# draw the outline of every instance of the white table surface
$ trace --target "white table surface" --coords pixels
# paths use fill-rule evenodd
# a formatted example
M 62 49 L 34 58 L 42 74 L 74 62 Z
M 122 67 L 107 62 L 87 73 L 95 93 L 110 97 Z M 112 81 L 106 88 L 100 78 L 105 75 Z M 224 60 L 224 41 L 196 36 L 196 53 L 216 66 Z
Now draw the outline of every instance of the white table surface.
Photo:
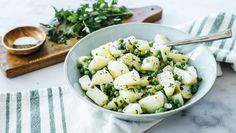
M 194 133 L 203 132 L 212 133 L 210 132 L 219 133 L 236 133 L 236 100 L 235 96 L 236 92 L 236 73 L 233 72 L 229 65 L 223 64 L 223 76 L 218 78 L 209 94 L 198 103 L 189 109 L 164 120 L 146 132 L 170 133 L 168 132 L 183 133 Z M 51 6 L 67 8 L 78 8 L 82 0 L 13 0 L 0 0 L 0 35 L 12 28 L 21 25 L 37 25 L 41 22 L 48 22 L 53 15 L 53 10 Z M 119 2 L 129 7 L 138 7 L 148 5 L 154 5 L 154 4 L 162 6 L 164 10 L 162 20 L 157 23 L 159 23 L 172 26 L 180 24 L 193 19 L 197 17 L 223 11 L 236 14 L 236 7 L 235 9 L 236 1 L 234 0 L 227 0 L 227 2 L 223 0 L 148 0 L 123 0 Z M 6 78 L 1 72 L 0 75 L 0 93 L 20 91 L 53 86 L 67 85 L 63 71 L 63 63 L 58 64 L 11 79 Z

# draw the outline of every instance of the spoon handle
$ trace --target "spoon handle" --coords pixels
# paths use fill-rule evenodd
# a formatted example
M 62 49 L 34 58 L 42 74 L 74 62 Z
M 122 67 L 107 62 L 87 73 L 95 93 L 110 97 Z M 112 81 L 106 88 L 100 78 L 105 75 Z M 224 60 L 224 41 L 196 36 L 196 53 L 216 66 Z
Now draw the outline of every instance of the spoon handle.
M 211 34 L 204 36 L 195 37 L 188 39 L 178 41 L 174 42 L 167 43 L 164 45 L 172 46 L 176 46 L 188 44 L 199 43 L 213 41 L 222 39 L 231 38 L 232 36 L 232 31 L 229 29 L 221 32 Z

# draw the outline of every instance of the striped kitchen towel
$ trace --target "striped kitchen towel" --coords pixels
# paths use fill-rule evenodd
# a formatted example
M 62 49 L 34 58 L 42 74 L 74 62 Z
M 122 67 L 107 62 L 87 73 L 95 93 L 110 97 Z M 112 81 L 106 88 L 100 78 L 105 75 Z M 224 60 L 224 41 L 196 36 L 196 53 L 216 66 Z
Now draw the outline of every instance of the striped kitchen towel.
M 229 14 L 222 12 L 218 13 L 207 16 L 202 17 L 178 26 L 176 27 L 192 35 L 193 36 L 199 36 L 217 32 L 222 31 L 228 29 L 232 29 L 233 34 L 233 38 L 229 39 L 227 39 L 211 42 L 207 42 L 206 44 L 210 50 L 211 50 L 215 57 L 218 62 L 224 62 L 229 63 L 231 64 L 234 71 L 236 71 L 236 47 L 235 43 L 236 37 L 235 38 L 236 26 L 235 20 L 236 16 L 233 14 Z
M 142 123 L 122 121 L 97 111 L 92 108 L 78 98 L 72 93 L 70 89 L 58 87 L 53 88 L 46 88 L 24 92 L 10 93 L 4 94 L 0 94 L 0 133 L 121 133 L 139 133 L 143 132 L 151 127 L 159 121 Z

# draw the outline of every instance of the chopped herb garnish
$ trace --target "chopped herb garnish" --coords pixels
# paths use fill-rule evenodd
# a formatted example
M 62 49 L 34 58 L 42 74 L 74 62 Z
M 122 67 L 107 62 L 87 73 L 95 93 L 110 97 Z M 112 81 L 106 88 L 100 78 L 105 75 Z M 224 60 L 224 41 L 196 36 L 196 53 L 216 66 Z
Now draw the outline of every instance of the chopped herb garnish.
M 112 0 L 111 4 L 109 4 L 104 0 L 98 0 L 98 1 L 92 4 L 93 5 L 85 4 L 81 5 L 80 9 L 74 10 L 69 10 L 61 9 L 59 10 L 54 7 L 55 14 L 54 17 L 54 22 L 53 22 L 49 24 L 40 24 L 45 27 L 45 28 L 49 28 L 47 35 L 47 36 L 49 40 L 58 43 L 66 43 L 67 40 L 71 38 L 75 38 L 75 37 L 79 38 L 83 37 L 92 32 L 97 30 L 111 25 L 118 24 L 122 23 L 122 20 L 126 19 L 132 16 L 132 12 L 129 10 L 124 6 L 118 6 L 116 0 Z

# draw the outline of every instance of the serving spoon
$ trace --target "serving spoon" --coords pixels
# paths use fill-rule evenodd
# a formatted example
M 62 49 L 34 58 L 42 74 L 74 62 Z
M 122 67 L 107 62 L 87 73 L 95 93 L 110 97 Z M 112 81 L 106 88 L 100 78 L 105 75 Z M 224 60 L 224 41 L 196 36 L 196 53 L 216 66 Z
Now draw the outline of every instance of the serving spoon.
M 178 41 L 174 42 L 164 43 L 164 45 L 172 46 L 176 46 L 189 44 L 200 43 L 213 41 L 218 40 L 229 38 L 233 37 L 232 36 L 232 32 L 231 29 L 228 29 L 220 32 L 214 33 L 208 35 L 195 37 L 191 38 Z

